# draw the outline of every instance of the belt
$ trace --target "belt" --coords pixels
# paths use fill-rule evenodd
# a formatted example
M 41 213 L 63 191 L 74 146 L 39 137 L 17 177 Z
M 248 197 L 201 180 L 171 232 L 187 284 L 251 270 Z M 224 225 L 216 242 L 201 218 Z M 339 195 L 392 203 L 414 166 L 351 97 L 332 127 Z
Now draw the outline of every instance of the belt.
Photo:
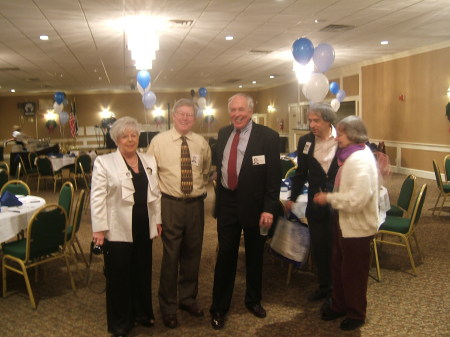
M 162 194 L 162 197 L 172 200 L 184 202 L 188 203 L 197 201 L 202 200 L 204 200 L 206 197 L 206 193 L 196 197 L 175 197 L 164 193 L 160 193 Z

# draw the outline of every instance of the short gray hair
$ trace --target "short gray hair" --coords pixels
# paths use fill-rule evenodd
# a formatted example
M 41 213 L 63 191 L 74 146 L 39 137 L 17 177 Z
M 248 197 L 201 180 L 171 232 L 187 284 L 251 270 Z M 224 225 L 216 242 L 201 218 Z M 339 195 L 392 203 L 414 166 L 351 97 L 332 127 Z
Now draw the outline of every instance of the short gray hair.
M 308 111 L 308 116 L 311 112 L 312 113 L 319 115 L 323 120 L 330 123 L 330 124 L 334 124 L 337 118 L 335 111 L 332 109 L 331 105 L 324 103 L 314 103 L 312 104 L 311 104 Z
M 172 110 L 172 114 L 176 114 L 175 113 L 179 107 L 184 106 L 188 106 L 193 108 L 194 113 L 194 117 L 196 117 L 197 113 L 197 108 L 194 102 L 190 99 L 185 98 L 181 98 L 175 102 L 173 107 Z
M 344 132 L 347 136 L 348 139 L 354 143 L 358 144 L 367 142 L 368 140 L 367 130 L 364 123 L 361 118 L 353 115 L 351 115 L 346 117 L 339 122 L 336 127 L 338 131 Z
M 246 99 L 247 100 L 247 104 L 250 109 L 253 110 L 254 106 L 254 102 L 251 96 L 248 95 L 243 93 L 238 93 L 232 96 L 228 99 L 228 109 L 230 105 L 234 98 L 238 97 L 242 97 Z
M 111 138 L 117 146 L 117 141 L 120 136 L 124 134 L 125 130 L 130 130 L 135 132 L 139 135 L 141 130 L 141 126 L 136 119 L 133 118 L 128 116 L 126 116 L 118 119 L 114 122 L 110 130 L 110 134 Z

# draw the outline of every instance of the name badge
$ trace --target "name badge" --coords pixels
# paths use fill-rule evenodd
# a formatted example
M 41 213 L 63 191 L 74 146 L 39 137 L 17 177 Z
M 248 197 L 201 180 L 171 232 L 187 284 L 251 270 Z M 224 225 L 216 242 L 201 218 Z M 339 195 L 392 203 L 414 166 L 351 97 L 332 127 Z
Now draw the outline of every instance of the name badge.
M 309 150 L 311 146 L 311 142 L 306 142 L 305 146 L 303 150 L 303 154 L 308 154 Z
M 199 154 L 192 154 L 191 157 L 191 165 L 198 166 L 200 165 L 200 159 L 201 159 Z
M 254 156 L 252 157 L 252 161 L 253 165 L 264 165 L 265 163 L 265 155 L 261 155 L 257 156 Z

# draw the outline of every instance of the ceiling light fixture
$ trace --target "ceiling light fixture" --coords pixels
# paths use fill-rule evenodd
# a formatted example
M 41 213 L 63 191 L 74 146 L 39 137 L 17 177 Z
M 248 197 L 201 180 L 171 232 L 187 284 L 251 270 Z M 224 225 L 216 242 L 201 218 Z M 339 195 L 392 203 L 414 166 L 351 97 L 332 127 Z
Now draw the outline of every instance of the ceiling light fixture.
M 253 79 L 252 84 L 256 84 L 256 81 L 254 80 Z
M 243 85 L 240 85 L 237 87 L 242 88 L 243 88 Z
M 293 71 L 295 72 L 298 83 L 303 84 L 307 83 L 310 78 L 312 73 L 314 70 L 314 64 L 312 60 L 307 64 L 306 65 L 302 65 L 297 62 L 294 59 L 293 64 Z
M 379 43 L 382 45 L 388 45 L 389 43 L 389 41 L 385 40 L 384 40 Z
M 40 35 L 39 39 L 40 37 L 40 40 L 45 40 L 43 41 L 48 40 L 49 40 L 49 39 L 48 35 Z
M 230 41 L 234 39 L 234 37 L 230 35 L 228 36 L 227 37 L 226 35 L 225 40 Z
M 270 79 L 274 79 L 275 77 L 275 75 L 270 75 L 269 77 Z
M 9 90 L 13 93 L 17 91 L 14 89 Z

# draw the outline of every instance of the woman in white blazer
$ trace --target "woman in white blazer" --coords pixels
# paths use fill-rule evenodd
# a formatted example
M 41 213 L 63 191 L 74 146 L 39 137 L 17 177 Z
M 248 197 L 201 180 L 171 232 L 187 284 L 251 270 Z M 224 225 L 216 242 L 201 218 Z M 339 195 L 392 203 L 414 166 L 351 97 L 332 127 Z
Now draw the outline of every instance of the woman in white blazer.
M 161 234 L 161 195 L 157 179 L 157 166 L 153 156 L 136 152 L 139 140 L 140 127 L 136 120 L 130 117 L 122 117 L 115 122 L 110 131 L 111 137 L 118 147 L 117 151 L 96 158 L 93 172 L 91 194 L 91 213 L 94 244 L 103 246 L 103 250 L 107 283 L 106 292 L 107 318 L 108 331 L 115 336 L 123 336 L 130 332 L 135 322 L 147 326 L 154 326 L 154 315 L 152 306 L 151 285 L 152 257 L 152 239 Z
M 375 158 L 372 152 L 365 144 L 368 139 L 365 125 L 359 117 L 349 115 L 337 124 L 337 139 L 339 148 L 337 152 L 338 163 L 340 167 L 336 176 L 334 189 L 332 193 L 319 193 L 315 195 L 314 202 L 322 205 L 329 203 L 336 210 L 334 220 L 332 267 L 332 304 L 322 312 L 322 319 L 327 321 L 346 316 L 340 326 L 342 330 L 353 330 L 364 324 L 366 315 L 367 299 L 366 300 L 370 255 L 370 244 L 378 226 L 378 208 L 379 186 L 378 173 Z

